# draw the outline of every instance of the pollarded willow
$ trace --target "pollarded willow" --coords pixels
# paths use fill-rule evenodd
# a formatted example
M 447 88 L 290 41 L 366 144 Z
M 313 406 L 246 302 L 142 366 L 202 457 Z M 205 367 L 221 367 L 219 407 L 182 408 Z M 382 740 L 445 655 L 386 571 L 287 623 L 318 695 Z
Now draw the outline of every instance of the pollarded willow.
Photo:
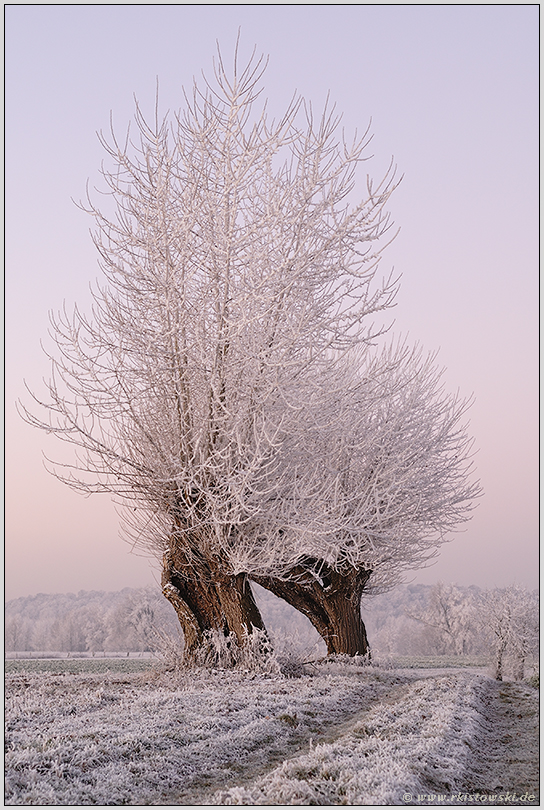
M 114 209 L 106 215 L 90 198 L 84 207 L 93 216 L 103 282 L 95 288 L 92 313 L 62 314 L 53 321 L 55 346 L 47 398 L 37 400 L 48 411 L 45 419 L 26 413 L 26 418 L 79 448 L 78 459 L 70 469 L 55 468 L 60 479 L 86 492 L 111 491 L 125 504 L 131 540 L 164 557 L 163 590 L 178 612 L 189 650 L 198 650 L 208 629 L 235 633 L 239 640 L 262 622 L 248 583 L 248 575 L 270 587 L 273 582 L 297 588 L 326 569 L 347 583 L 351 569 L 366 581 L 376 566 L 398 571 L 409 547 L 412 563 L 428 554 L 422 536 L 393 527 L 407 501 L 387 500 L 403 476 L 407 455 L 386 462 L 369 445 L 386 440 L 393 455 L 397 440 L 383 413 L 394 415 L 400 396 L 414 399 L 402 413 L 422 412 L 437 424 L 426 432 L 446 430 L 441 459 L 448 457 L 448 426 L 457 426 L 457 415 L 448 423 L 446 403 L 433 415 L 423 389 L 434 384 L 428 368 L 409 359 L 405 348 L 370 359 L 371 345 L 384 330 L 373 326 L 374 317 L 392 305 L 397 285 L 391 277 L 378 280 L 379 260 L 392 228 L 385 207 L 396 183 L 391 168 L 379 185 L 367 180 L 364 200 L 351 204 L 369 136 L 348 144 L 339 137 L 339 121 L 331 110 L 315 121 L 309 106 L 295 98 L 279 122 L 269 122 L 265 108 L 258 109 L 264 62 L 255 58 L 229 76 L 219 55 L 212 84 L 195 85 L 182 113 L 149 124 L 136 106 L 136 137 L 101 139 L 109 162 L 102 175 Z M 463 455 L 438 500 L 427 527 L 439 536 L 474 493 L 464 483 L 466 441 L 463 433 L 456 446 Z M 423 381 L 414 395 L 406 374 Z M 416 441 L 412 449 L 404 442 L 403 453 L 420 452 Z M 379 491 L 389 506 L 375 507 Z M 444 463 L 434 471 L 436 479 L 447 469 Z M 350 598 L 357 602 L 358 584 Z

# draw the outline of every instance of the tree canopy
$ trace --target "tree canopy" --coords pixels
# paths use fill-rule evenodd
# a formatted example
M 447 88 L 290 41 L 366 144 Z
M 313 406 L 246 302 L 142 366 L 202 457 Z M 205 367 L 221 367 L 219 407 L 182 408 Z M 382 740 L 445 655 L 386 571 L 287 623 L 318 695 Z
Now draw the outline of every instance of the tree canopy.
M 260 624 L 247 584 L 248 575 L 268 587 L 305 589 L 308 575 L 325 592 L 324 571 L 334 571 L 348 584 L 350 571 L 356 571 L 360 585 L 390 586 L 404 569 L 424 564 L 448 531 L 466 519 L 479 487 L 469 482 L 471 445 L 463 420 L 467 403 L 443 393 L 433 359 L 401 343 L 384 345 L 383 331 L 374 318 L 392 305 L 398 284 L 390 277 L 378 278 L 380 255 L 392 232 L 386 206 L 396 182 L 393 166 L 378 185 L 367 179 L 365 199 L 352 203 L 370 135 L 346 143 L 333 109 L 316 118 L 306 102 L 295 98 L 280 121 L 269 121 L 258 89 L 266 64 L 256 58 L 229 74 L 219 55 L 213 83 L 196 84 L 183 112 L 148 122 L 137 105 L 134 136 L 102 138 L 108 161 L 102 172 L 113 210 L 105 214 L 90 197 L 85 207 L 96 223 L 94 235 L 104 281 L 95 288 L 93 312 L 63 312 L 53 320 L 55 348 L 43 419 L 26 412 L 26 418 L 79 448 L 74 466 L 55 471 L 67 483 L 86 492 L 111 491 L 125 504 L 125 523 L 133 542 L 165 556 L 165 594 L 174 601 L 187 637 L 190 622 L 197 633 L 220 627 L 226 632 Z M 225 605 L 237 590 L 236 609 Z

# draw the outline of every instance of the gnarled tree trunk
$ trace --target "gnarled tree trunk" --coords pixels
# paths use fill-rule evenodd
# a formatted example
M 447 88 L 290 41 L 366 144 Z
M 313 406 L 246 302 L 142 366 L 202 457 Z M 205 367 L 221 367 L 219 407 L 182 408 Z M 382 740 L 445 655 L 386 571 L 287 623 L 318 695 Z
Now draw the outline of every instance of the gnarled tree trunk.
M 234 633 L 239 648 L 243 648 L 248 636 L 255 629 L 264 630 L 264 624 L 246 576 L 242 573 L 235 576 L 224 575 L 212 561 L 202 559 L 196 564 L 193 560 L 189 567 L 179 553 L 171 550 L 163 556 L 162 592 L 174 607 L 184 635 L 186 656 L 190 659 L 195 659 L 200 651 L 205 653 L 209 640 L 206 635 L 211 631 L 217 631 L 227 637 Z
M 317 561 L 308 560 L 307 565 L 303 563 L 289 571 L 289 581 L 265 576 L 251 576 L 252 580 L 284 600 L 308 617 L 327 645 L 327 654 L 365 655 L 369 653 L 369 646 L 365 627 L 361 616 L 360 607 L 362 592 L 372 572 L 354 568 L 339 572 L 324 564 L 311 565 Z M 319 569 L 319 578 L 311 571 Z

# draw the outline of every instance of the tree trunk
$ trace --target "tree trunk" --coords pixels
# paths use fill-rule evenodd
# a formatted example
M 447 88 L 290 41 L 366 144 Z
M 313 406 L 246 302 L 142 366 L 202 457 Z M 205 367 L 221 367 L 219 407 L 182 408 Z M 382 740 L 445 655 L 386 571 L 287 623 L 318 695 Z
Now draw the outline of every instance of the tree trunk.
M 507 645 L 505 639 L 500 639 L 497 644 L 495 652 L 495 679 L 499 681 L 503 681 L 503 658 Z
M 513 673 L 514 680 L 518 681 L 522 681 L 524 679 L 525 671 L 525 657 L 523 653 L 518 653 L 515 658 L 514 664 Z
M 323 564 L 309 566 L 317 561 L 309 560 L 289 571 L 289 580 L 285 580 L 263 576 L 251 576 L 252 580 L 284 600 L 308 617 L 311 622 L 326 643 L 328 654 L 365 655 L 369 653 L 369 646 L 365 627 L 361 616 L 360 605 L 363 589 L 372 572 L 353 568 L 340 572 L 334 570 Z M 319 570 L 319 575 L 312 574 L 312 570 Z
M 244 574 L 229 576 L 219 571 L 211 561 L 201 561 L 188 567 L 185 560 L 176 560 L 176 552 L 168 551 L 163 557 L 162 590 L 164 595 L 174 607 L 184 635 L 185 645 L 185 655 L 190 659 L 196 659 L 199 653 L 205 653 L 210 641 L 210 632 L 216 631 L 226 638 L 234 634 L 237 646 L 241 649 L 254 629 L 264 630 L 264 623 L 254 599 L 249 582 Z

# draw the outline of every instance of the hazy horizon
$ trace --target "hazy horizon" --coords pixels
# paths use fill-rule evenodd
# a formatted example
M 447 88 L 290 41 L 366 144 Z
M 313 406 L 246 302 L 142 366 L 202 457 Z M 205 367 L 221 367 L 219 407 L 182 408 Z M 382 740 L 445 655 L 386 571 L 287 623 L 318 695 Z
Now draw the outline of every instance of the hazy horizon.
M 86 185 L 99 185 L 102 150 L 95 132 L 109 129 L 111 110 L 117 133 L 123 135 L 133 114 L 135 94 L 145 113 L 152 117 L 158 76 L 162 112 L 183 107 L 183 92 L 202 71 L 210 75 L 217 39 L 228 63 L 240 28 L 242 59 L 255 49 L 271 57 L 262 84 L 272 112 L 283 110 L 296 90 L 320 111 L 329 91 L 349 135 L 370 125 L 373 138 L 367 170 L 372 179 L 381 179 L 393 155 L 403 180 L 387 206 L 400 233 L 384 254 L 382 269 L 403 275 L 394 311 L 394 330 L 438 355 L 448 389 L 475 400 L 468 416 L 476 447 L 475 465 L 484 493 L 469 524 L 441 549 L 437 564 L 410 577 L 416 583 L 448 582 L 496 588 L 515 583 L 534 589 L 538 581 L 538 6 L 11 6 L 6 7 L 6 512 L 5 599 L 36 594 L 121 589 L 160 582 L 159 566 L 133 554 L 119 537 L 119 518 L 108 495 L 83 498 L 46 473 L 41 456 L 66 457 L 61 443 L 24 423 L 14 409 L 17 398 L 28 402 L 23 379 L 36 391 L 50 370 L 39 341 L 48 345 L 48 312 L 89 302 L 88 286 L 99 276 L 96 252 L 89 237 L 90 219 L 72 202 L 85 197 Z

